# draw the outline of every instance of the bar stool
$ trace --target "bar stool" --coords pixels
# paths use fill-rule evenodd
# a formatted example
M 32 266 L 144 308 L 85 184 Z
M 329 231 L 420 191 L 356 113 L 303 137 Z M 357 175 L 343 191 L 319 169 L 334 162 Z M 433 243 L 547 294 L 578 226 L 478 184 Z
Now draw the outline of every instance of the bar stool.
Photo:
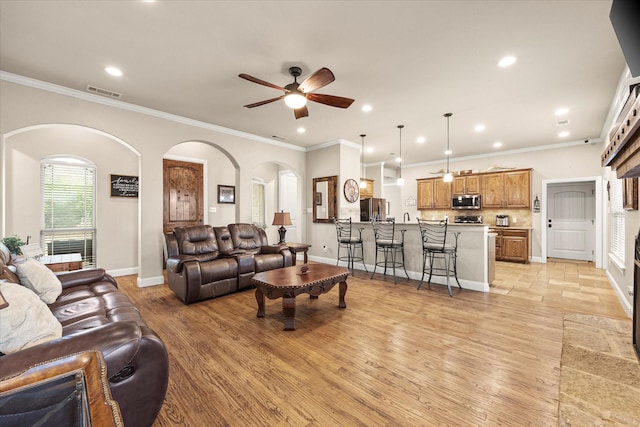
M 430 282 L 432 275 L 446 276 L 446 282 L 448 289 L 449 295 L 453 297 L 450 282 L 450 276 L 452 273 L 460 289 L 462 289 L 457 277 L 457 248 L 459 232 L 453 233 L 455 244 L 446 243 L 448 220 L 422 220 L 418 218 L 418 222 L 422 238 L 423 254 L 423 270 L 421 279 L 417 289 L 421 288 L 427 267 L 427 258 L 429 261 L 429 273 L 428 282 Z M 434 267 L 434 259 L 442 259 L 444 263 L 444 267 Z
M 362 262 L 364 268 L 367 273 L 368 271 L 364 262 L 362 232 L 365 227 L 358 228 L 356 233 L 353 228 L 351 218 L 345 219 L 339 219 L 333 218 L 333 221 L 336 227 L 338 247 L 337 256 L 337 261 L 336 265 L 338 265 L 340 261 L 346 261 L 347 267 L 351 269 L 353 275 L 354 273 L 354 261 Z M 347 256 L 340 256 L 340 249 L 343 248 L 347 250 Z M 358 247 L 360 250 L 360 256 L 356 256 L 355 252 Z
M 396 282 L 396 267 L 402 267 L 408 279 L 409 277 L 404 264 L 404 235 L 407 230 L 397 230 L 401 233 L 397 234 L 396 232 L 394 219 L 379 221 L 372 221 L 372 225 L 375 239 L 376 251 L 374 270 L 371 278 L 374 277 L 377 266 L 384 267 L 384 275 L 390 266 L 393 270 L 394 285 Z M 378 262 L 378 255 L 381 253 L 384 259 Z M 398 259 L 398 253 L 402 259 Z

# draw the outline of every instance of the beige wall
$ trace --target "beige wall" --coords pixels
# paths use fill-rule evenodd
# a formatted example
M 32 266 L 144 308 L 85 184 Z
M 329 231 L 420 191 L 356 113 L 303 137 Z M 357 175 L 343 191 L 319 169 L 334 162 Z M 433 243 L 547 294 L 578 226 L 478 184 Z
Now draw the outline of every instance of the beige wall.
M 127 252 L 133 255 L 137 249 L 137 262 L 140 286 L 163 283 L 162 268 L 162 158 L 175 145 L 190 141 L 201 141 L 215 147 L 227 156 L 236 169 L 234 180 L 236 191 L 235 221 L 251 222 L 251 179 L 256 165 L 271 161 L 275 162 L 299 174 L 303 174 L 305 169 L 305 152 L 301 149 L 284 144 L 198 122 L 187 120 L 125 104 L 118 103 L 122 108 L 86 100 L 91 95 L 58 87 L 41 89 L 5 81 L 0 81 L 0 89 L 2 96 L 0 102 L 0 133 L 3 137 L 2 164 L 2 208 L 3 216 L 0 220 L 2 235 L 25 234 L 21 231 L 7 227 L 7 207 L 19 202 L 21 195 L 14 191 L 20 184 L 4 172 L 11 160 L 6 158 L 5 149 L 13 143 L 14 134 L 24 128 L 45 124 L 72 124 L 87 127 L 108 134 L 129 145 L 139 153 L 140 196 L 138 200 L 137 235 L 134 243 L 107 238 L 105 251 L 112 252 L 122 251 L 122 245 L 137 246 Z M 118 159 L 105 165 L 109 171 L 120 173 Z M 127 268 L 131 262 L 111 266 L 115 269 Z M 118 224 L 117 211 L 113 215 L 113 223 Z M 96 97 L 99 102 L 108 102 Z

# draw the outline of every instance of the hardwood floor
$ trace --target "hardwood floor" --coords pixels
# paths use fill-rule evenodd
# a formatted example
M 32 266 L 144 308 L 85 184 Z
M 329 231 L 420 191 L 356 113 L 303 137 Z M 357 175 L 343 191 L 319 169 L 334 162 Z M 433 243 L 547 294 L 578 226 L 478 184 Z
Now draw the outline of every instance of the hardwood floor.
M 545 265 L 498 263 L 496 282 L 489 293 L 454 290 L 454 298 L 449 297 L 445 286 L 434 285 L 417 290 L 417 282 L 400 278 L 395 286 L 391 277 L 378 275 L 373 281 L 363 271 L 348 279 L 347 309 L 338 309 L 338 288 L 313 301 L 303 295 L 297 298 L 296 331 L 283 331 L 281 300 L 266 300 L 266 318 L 256 318 L 257 306 L 253 289 L 187 306 L 180 302 L 166 286 L 136 288 L 134 276 L 118 277 L 119 284 L 139 308 L 147 322 L 164 340 L 170 353 L 170 381 L 166 401 L 154 426 L 480 426 L 557 426 L 563 312 L 571 311 L 627 318 L 603 274 L 590 264 L 551 262 Z

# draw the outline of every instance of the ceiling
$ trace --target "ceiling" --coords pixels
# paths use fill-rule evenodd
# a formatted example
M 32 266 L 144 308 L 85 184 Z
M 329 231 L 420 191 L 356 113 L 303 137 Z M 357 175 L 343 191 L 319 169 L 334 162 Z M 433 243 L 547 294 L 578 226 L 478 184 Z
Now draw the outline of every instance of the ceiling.
M 608 16 L 612 1 L 155 1 L 0 1 L 0 70 L 84 91 L 89 84 L 123 94 L 122 101 L 305 147 L 342 139 L 361 144 L 360 134 L 366 134 L 365 145 L 374 151 L 365 155 L 365 162 L 394 162 L 401 144 L 397 126 L 403 123 L 402 143 L 403 165 L 444 160 L 447 136 L 444 113 L 451 112 L 450 141 L 453 158 L 600 138 L 625 62 Z M 287 70 L 294 65 L 302 67 L 302 79 L 323 66 L 332 70 L 337 80 L 316 92 L 356 99 L 346 110 L 309 102 L 309 117 L 297 120 L 282 100 L 248 110 L 243 105 L 279 96 L 282 92 L 238 78 L 238 74 L 245 73 L 282 87 L 293 81 Z M 496 65 L 504 55 L 516 55 L 517 63 L 505 69 Z M 103 71 L 110 64 L 123 69 L 123 77 L 112 77 Z M 558 107 L 570 108 L 566 117 L 553 115 Z M 487 129 L 477 133 L 473 127 L 482 122 Z M 374 109 L 366 114 L 360 108 L 369 103 Z M 557 137 L 562 129 L 571 132 L 567 138 Z M 497 140 L 504 144 L 498 150 L 492 146 Z M 568 120 L 569 124 L 557 125 L 558 120 Z M 416 142 L 421 135 L 427 142 Z

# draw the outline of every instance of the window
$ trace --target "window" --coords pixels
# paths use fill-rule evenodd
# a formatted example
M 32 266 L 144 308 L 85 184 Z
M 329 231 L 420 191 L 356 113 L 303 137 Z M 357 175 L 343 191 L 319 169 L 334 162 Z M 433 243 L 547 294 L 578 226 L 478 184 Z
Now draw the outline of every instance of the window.
M 44 255 L 54 255 L 74 253 L 81 253 L 84 267 L 96 266 L 95 190 L 95 165 L 87 161 L 78 158 L 64 157 L 54 157 L 41 160 L 41 186 L 42 226 L 40 239 Z
M 266 228 L 265 207 L 265 186 L 264 182 L 253 180 L 252 203 L 252 222 L 258 226 L 262 228 Z
M 610 251 L 617 259 L 620 265 L 624 265 L 625 255 L 625 212 L 623 208 L 623 188 L 622 184 L 623 180 L 619 179 L 612 180 L 610 203 Z

